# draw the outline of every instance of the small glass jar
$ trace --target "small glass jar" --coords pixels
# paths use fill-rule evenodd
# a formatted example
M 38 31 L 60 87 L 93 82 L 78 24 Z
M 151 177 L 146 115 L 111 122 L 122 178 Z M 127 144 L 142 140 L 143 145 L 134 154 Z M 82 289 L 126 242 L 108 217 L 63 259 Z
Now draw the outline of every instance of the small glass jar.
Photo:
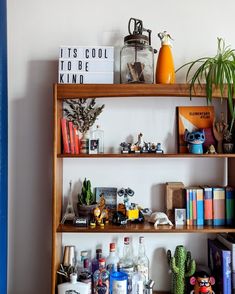
M 124 37 L 124 46 L 121 51 L 121 66 L 120 70 L 121 76 L 121 83 L 149 83 L 149 84 L 154 82 L 154 50 L 149 43 L 149 39 L 147 35 L 133 34 Z

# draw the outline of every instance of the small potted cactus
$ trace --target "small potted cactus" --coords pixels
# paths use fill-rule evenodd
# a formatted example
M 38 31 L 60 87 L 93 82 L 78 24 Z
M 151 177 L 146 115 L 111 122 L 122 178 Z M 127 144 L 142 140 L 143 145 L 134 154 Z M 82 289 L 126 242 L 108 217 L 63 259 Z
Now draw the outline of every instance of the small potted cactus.
M 80 194 L 78 194 L 78 205 L 77 203 L 78 212 L 79 216 L 87 216 L 89 219 L 93 211 L 96 206 L 95 197 L 93 192 L 92 191 L 91 186 L 91 182 L 85 178 L 83 182 L 82 189 Z

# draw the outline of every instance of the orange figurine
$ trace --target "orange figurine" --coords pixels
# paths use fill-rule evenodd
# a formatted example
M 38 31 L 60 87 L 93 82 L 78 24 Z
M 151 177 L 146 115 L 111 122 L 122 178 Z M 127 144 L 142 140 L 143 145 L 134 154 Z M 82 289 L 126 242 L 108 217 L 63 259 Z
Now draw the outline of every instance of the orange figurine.
M 173 58 L 171 50 L 171 46 L 169 40 L 170 39 L 172 39 L 170 35 L 165 31 L 163 33 L 159 33 L 158 36 L 160 38 L 161 42 L 161 46 L 158 57 L 156 69 L 156 83 L 167 84 L 171 84 L 175 83 L 175 74 Z

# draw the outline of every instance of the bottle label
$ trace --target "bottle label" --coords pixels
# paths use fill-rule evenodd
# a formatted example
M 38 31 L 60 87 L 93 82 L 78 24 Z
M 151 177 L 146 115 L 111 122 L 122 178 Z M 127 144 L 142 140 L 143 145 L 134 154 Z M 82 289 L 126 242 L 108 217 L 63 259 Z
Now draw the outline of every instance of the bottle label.
M 79 294 L 81 293 L 75 290 L 67 290 L 66 289 L 65 294 Z
M 143 281 L 138 281 L 136 287 L 136 294 L 142 294 L 144 290 L 143 283 Z
M 139 264 L 138 266 L 137 264 L 137 271 L 144 276 L 146 282 L 148 281 L 148 277 L 149 273 L 148 267 L 147 267 L 143 265 Z
M 120 281 L 116 280 L 113 280 L 112 283 L 112 294 L 127 294 L 127 280 Z
M 109 294 L 109 280 L 103 281 L 98 280 L 94 282 L 94 294 Z

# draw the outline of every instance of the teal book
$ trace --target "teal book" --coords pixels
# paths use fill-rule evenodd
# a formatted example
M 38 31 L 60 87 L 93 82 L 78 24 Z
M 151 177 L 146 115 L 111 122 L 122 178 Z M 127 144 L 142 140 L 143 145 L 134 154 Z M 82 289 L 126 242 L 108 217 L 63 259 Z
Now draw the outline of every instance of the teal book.
M 235 189 L 232 187 L 227 186 L 225 189 L 226 213 L 226 223 L 229 227 L 230 226 L 235 224 Z

